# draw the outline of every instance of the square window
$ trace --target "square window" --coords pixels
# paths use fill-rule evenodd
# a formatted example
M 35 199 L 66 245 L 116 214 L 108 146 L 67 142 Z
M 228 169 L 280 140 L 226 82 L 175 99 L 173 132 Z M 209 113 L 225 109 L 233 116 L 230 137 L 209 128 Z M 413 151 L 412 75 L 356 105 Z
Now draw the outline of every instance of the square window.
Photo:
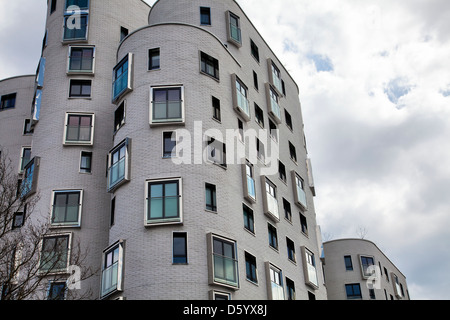
M 244 198 L 245 198 L 251 202 L 256 202 L 255 180 L 254 179 L 254 166 L 247 159 L 244 165 L 243 163 L 242 172 L 243 176 Z
M 176 156 L 176 131 L 166 131 L 168 132 L 163 132 L 163 158 L 171 158 Z
M 70 82 L 69 98 L 87 98 L 91 97 L 91 94 L 92 80 L 85 80 L 71 79 Z
M 62 226 L 79 227 L 81 222 L 82 201 L 83 195 L 83 190 L 59 190 L 53 192 L 51 222 L 52 226 Z
M 80 166 L 80 173 L 91 173 L 92 169 L 92 152 L 81 151 Z
M 65 300 L 65 296 L 67 288 L 66 287 L 66 282 L 50 281 L 49 284 L 47 295 L 47 300 Z
M 160 48 L 156 48 L 154 49 L 149 49 L 149 55 L 148 70 L 155 70 L 160 69 Z
M 70 46 L 69 48 L 68 69 L 68 73 L 93 73 L 94 69 L 94 57 L 95 47 L 78 47 Z
M 129 169 L 129 148 L 131 140 L 127 138 L 120 143 L 113 149 L 109 152 L 108 159 L 108 190 L 111 191 L 116 188 L 124 182 L 128 181 Z
M 219 61 L 216 59 L 203 52 L 200 52 L 200 60 L 201 72 L 206 74 L 216 79 L 217 80 L 219 80 Z
M 346 284 L 345 286 L 347 299 L 362 299 L 360 284 Z
M 85 114 L 67 113 L 66 116 L 65 136 L 64 143 L 66 145 L 74 144 L 77 145 L 93 145 L 94 121 L 95 114 Z
M 173 123 L 184 123 L 184 107 L 183 96 L 184 94 L 183 87 L 176 86 L 172 87 L 155 87 L 151 88 L 151 96 L 152 98 L 150 110 L 150 125 L 164 124 Z
M 70 234 L 63 234 L 59 235 L 45 236 L 42 241 L 41 253 L 40 257 L 39 272 L 44 274 L 50 273 L 63 272 L 67 270 L 69 262 Z
M 216 186 L 211 184 L 206 183 L 205 186 L 205 193 L 206 209 L 212 211 L 217 212 L 217 207 L 216 190 Z
M 11 93 L 13 94 L 9 94 L 1 96 L 0 101 L 0 111 L 7 109 L 15 108 L 16 98 L 16 93 Z
M 25 221 L 25 216 L 24 212 L 15 212 L 13 216 L 12 227 L 13 231 L 15 229 L 17 229 L 23 226 Z
M 83 13 L 75 11 L 67 11 L 64 16 L 64 22 L 63 41 L 74 41 L 87 40 L 88 36 L 88 24 L 89 18 L 88 14 Z
M 200 7 L 200 24 L 203 25 L 211 25 L 211 9 L 208 7 Z
M 146 217 L 145 215 L 146 226 L 157 225 L 155 224 L 182 223 L 182 207 L 181 178 L 177 179 L 159 180 L 150 180 L 146 182 Z
M 173 264 L 186 264 L 188 263 L 187 256 L 187 233 L 183 232 L 177 232 L 173 233 Z
M 257 272 L 256 258 L 252 255 L 247 252 L 245 252 L 246 272 L 246 279 L 254 283 L 258 283 Z
M 265 163 L 265 147 L 263 143 L 257 138 L 256 137 L 256 142 L 257 158 L 263 163 Z
M 101 292 L 101 297 L 104 298 L 112 293 L 123 290 L 123 283 L 124 243 L 123 241 L 119 241 L 103 251 L 102 275 Z

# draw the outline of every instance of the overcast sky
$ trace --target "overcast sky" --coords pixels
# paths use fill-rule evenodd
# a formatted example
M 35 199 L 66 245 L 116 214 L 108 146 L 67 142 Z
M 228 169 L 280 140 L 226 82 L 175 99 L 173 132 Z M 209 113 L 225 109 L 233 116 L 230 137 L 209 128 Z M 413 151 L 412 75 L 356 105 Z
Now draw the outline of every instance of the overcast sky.
M 450 102 L 450 0 L 275 0 L 237 0 L 240 5 L 299 85 L 309 155 L 312 160 L 317 195 L 315 201 L 317 220 L 321 226 L 324 240 L 359 236 L 358 230 L 365 230 L 365 238 L 374 241 L 407 278 L 411 299 L 450 299 Z M 34 73 L 39 59 L 45 22 L 46 0 L 0 0 L 1 7 L 0 14 L 0 79 L 16 75 Z

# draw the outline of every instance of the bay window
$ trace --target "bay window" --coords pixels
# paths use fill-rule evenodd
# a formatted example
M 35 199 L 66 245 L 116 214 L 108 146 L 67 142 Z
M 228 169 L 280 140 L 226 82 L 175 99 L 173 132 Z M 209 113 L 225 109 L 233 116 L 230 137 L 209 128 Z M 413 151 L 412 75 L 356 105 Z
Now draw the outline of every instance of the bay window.
M 174 179 L 148 180 L 146 183 L 146 201 L 145 224 L 146 226 L 150 226 L 160 224 L 183 223 L 182 206 L 182 182 L 181 178 L 172 178 Z

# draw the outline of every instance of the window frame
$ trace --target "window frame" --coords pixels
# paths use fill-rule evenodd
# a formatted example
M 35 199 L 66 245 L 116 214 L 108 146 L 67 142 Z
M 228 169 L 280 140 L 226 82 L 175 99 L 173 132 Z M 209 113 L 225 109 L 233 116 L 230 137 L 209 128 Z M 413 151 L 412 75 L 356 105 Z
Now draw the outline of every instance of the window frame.
M 100 296 L 101 299 L 105 299 L 115 293 L 123 291 L 123 281 L 124 273 L 123 275 L 124 267 L 124 260 L 125 240 L 120 239 L 103 250 L 102 255 L 101 279 Z M 114 288 L 109 290 L 105 292 L 103 288 L 104 282 L 104 274 L 106 270 L 115 264 L 117 262 L 117 282 Z M 113 253 L 112 260 L 110 261 L 113 263 L 107 266 L 107 261 L 109 253 Z M 114 261 L 114 251 L 118 248 L 118 254 L 117 261 Z
M 89 15 L 88 10 L 80 10 L 79 14 L 80 24 L 82 26 L 81 31 L 84 27 L 85 30 L 84 35 L 79 37 L 72 36 L 70 37 L 66 37 L 66 31 L 75 29 L 76 28 L 71 29 L 67 29 L 67 23 L 70 18 L 73 18 L 71 17 L 77 13 L 70 14 L 72 13 L 68 11 L 67 12 L 65 7 L 63 20 L 62 37 L 62 42 L 65 43 L 73 42 L 88 41 L 89 33 Z M 83 19 L 85 19 L 85 22 L 83 22 Z
M 114 111 L 114 129 L 113 134 L 117 133 L 121 127 L 125 125 L 126 121 L 126 100 L 123 100 Z M 118 113 L 120 112 L 120 109 L 124 109 L 123 110 L 121 113 L 121 117 L 118 117 Z M 117 120 L 120 119 L 120 122 Z
M 168 86 L 150 86 L 150 91 L 149 122 L 149 126 L 168 125 L 184 125 L 185 121 L 185 112 L 184 89 L 184 85 L 170 85 Z M 154 98 L 155 91 L 162 90 L 166 90 L 166 97 L 168 97 L 168 90 L 172 90 L 174 89 L 180 89 L 180 102 L 179 100 L 181 110 L 180 111 L 181 117 L 179 118 L 154 119 L 154 103 L 156 103 Z M 166 100 L 166 112 L 168 107 L 167 102 L 171 100 Z
M 220 123 L 221 121 L 221 111 L 220 100 L 217 98 L 213 96 L 212 97 L 212 102 L 213 116 L 212 118 Z
M 247 122 L 249 122 L 251 118 L 250 103 L 248 98 L 249 94 L 248 88 L 240 78 L 236 74 L 232 74 L 231 79 L 232 97 L 233 107 L 237 114 L 238 114 Z M 242 107 L 239 103 L 245 103 Z M 239 90 L 237 89 L 239 84 Z
M 352 259 L 351 255 L 345 255 L 344 258 L 344 264 L 347 272 L 348 271 L 352 271 L 354 270 L 353 265 Z
M 45 235 L 41 238 L 40 244 L 38 272 L 36 272 L 40 275 L 61 274 L 67 273 L 68 268 L 70 264 L 71 251 L 72 241 L 72 232 L 66 233 L 52 233 Z M 67 238 L 67 252 L 65 253 L 66 261 L 65 265 L 58 268 L 43 268 L 43 263 L 42 259 L 44 255 L 44 248 L 46 239 L 51 239 L 53 238 Z M 56 265 L 52 267 L 56 267 Z
M 36 193 L 37 189 L 37 183 L 39 174 L 40 160 L 41 158 L 36 156 L 29 160 L 25 166 L 23 170 L 23 176 L 19 190 L 20 190 L 20 197 L 24 199 L 32 194 Z M 31 174 L 31 181 L 27 181 L 29 178 Z
M 273 264 L 266 260 L 265 265 L 266 273 L 268 288 L 268 300 L 285 300 L 285 294 L 283 282 L 283 274 L 282 270 Z M 279 291 L 274 293 L 274 283 Z
M 315 254 L 310 250 L 304 246 L 300 246 L 301 251 L 302 261 L 305 280 L 305 284 L 315 289 L 319 289 L 319 282 L 316 261 Z
M 227 32 L 227 40 L 231 43 L 238 47 L 242 47 L 242 34 L 240 18 L 239 16 L 230 11 L 226 11 Z M 233 26 L 232 22 L 233 18 L 236 22 L 236 26 L 234 26 L 236 29 L 237 34 L 237 38 L 236 39 L 233 35 Z
M 133 79 L 134 75 L 134 54 L 130 52 L 123 57 L 115 66 L 113 69 L 112 78 L 113 79 L 112 84 L 112 103 L 118 102 L 124 96 L 128 93 L 133 90 L 134 83 Z M 126 62 L 127 66 L 126 72 L 127 82 L 125 86 L 116 92 L 116 83 L 119 81 L 123 81 L 121 77 L 124 77 L 125 73 L 122 67 L 125 65 Z M 122 68 L 122 72 L 118 77 L 117 73 L 117 71 Z
M 130 138 L 126 138 L 109 151 L 107 158 L 107 186 L 108 192 L 112 192 L 124 183 L 129 181 L 130 173 L 130 160 L 131 140 Z M 118 179 L 111 184 L 111 169 L 115 164 L 120 162 L 122 158 L 121 158 L 116 162 L 113 163 L 114 158 L 114 154 L 122 149 L 125 146 L 124 165 L 124 174 L 123 178 Z
M 270 218 L 270 219 L 276 223 L 280 222 L 279 204 L 277 196 L 278 191 L 276 185 L 270 179 L 265 176 L 261 176 L 261 180 L 263 200 L 263 206 L 264 214 Z
M 206 158 L 209 163 L 215 164 L 225 169 L 227 168 L 227 167 L 226 144 L 210 136 L 206 136 L 206 150 L 207 156 Z M 218 154 L 219 156 L 216 155 Z
M 200 14 L 200 25 L 203 26 L 211 26 L 212 24 L 211 9 L 210 7 L 200 6 L 199 10 Z M 204 19 L 205 15 L 207 16 L 208 20 L 208 22 L 204 22 L 203 17 Z
M 258 284 L 258 276 L 257 261 L 255 256 L 246 251 L 244 251 L 245 263 L 246 276 L 246 280 L 254 284 Z
M 188 256 L 188 233 L 186 232 L 173 232 L 172 235 L 172 264 L 175 265 L 185 265 L 189 263 Z M 184 251 L 183 255 L 175 254 L 175 240 L 176 236 L 179 236 L 182 235 L 184 236 L 178 237 L 184 239 Z M 176 261 L 176 259 L 180 259 L 178 258 L 184 259 L 181 261 Z
M 278 253 L 279 249 L 279 245 L 277 228 L 275 226 L 268 222 L 267 224 L 268 228 L 267 227 L 268 233 L 268 239 L 269 247 L 277 251 Z
M 156 47 L 158 48 L 154 48 L 148 49 L 148 71 L 161 70 L 161 56 L 160 47 Z M 158 58 L 158 64 L 153 65 L 153 60 L 152 58 L 157 56 Z
M 91 46 L 85 45 L 87 46 L 75 45 L 69 45 L 68 51 L 67 66 L 67 74 L 84 74 L 93 75 L 95 72 L 95 55 L 96 51 L 95 46 Z M 85 69 L 87 70 L 81 69 L 71 69 L 71 62 L 73 58 L 72 56 L 74 49 L 78 50 L 82 50 L 86 49 L 87 50 L 91 49 L 92 50 L 92 54 L 91 61 L 91 69 Z M 80 65 L 84 62 L 83 55 L 80 59 Z
M 239 289 L 240 284 L 239 273 L 239 267 L 238 254 L 237 241 L 211 233 L 207 233 L 207 244 L 208 266 L 208 276 L 209 284 L 223 286 L 234 290 Z M 216 276 L 215 269 L 216 264 L 215 261 L 215 256 L 222 257 L 232 260 L 233 264 L 233 276 L 235 279 L 235 281 L 220 278 Z M 222 249 L 224 249 L 224 243 L 232 246 L 232 257 L 225 256 L 214 252 L 215 247 L 213 242 L 216 240 L 222 243 Z
M 361 272 L 363 279 L 368 279 L 371 277 L 376 276 L 376 274 L 375 272 L 369 273 L 371 274 L 367 273 L 367 268 L 370 268 L 370 266 L 375 266 L 375 257 L 370 255 L 366 255 L 360 254 L 358 256 L 361 269 Z M 372 261 L 372 264 L 366 264 L 362 261 L 365 260 L 367 261 L 370 260 Z
M 350 284 L 345 284 L 345 286 L 346 298 L 349 300 L 357 300 L 362 299 L 362 295 L 361 288 L 359 283 L 354 283 Z M 356 292 L 354 288 L 358 288 L 358 290 Z M 359 291 L 359 294 L 354 294 L 358 291 Z M 350 291 L 351 289 L 351 293 Z M 350 292 L 350 296 L 349 294 Z
M 255 167 L 251 162 L 246 159 L 244 163 L 242 163 L 242 167 L 241 172 L 242 170 L 243 184 L 243 195 L 245 199 L 252 203 L 256 203 L 257 199 L 256 187 L 255 172 Z M 251 181 L 252 187 L 249 188 L 249 181 Z M 253 191 L 254 195 L 251 194 L 251 189 L 253 189 Z
M 258 64 L 260 63 L 259 48 L 256 44 L 252 39 L 250 39 L 250 43 L 251 55 L 258 63 Z
M 18 172 L 20 174 L 22 174 L 25 168 L 29 161 L 31 161 L 32 157 L 31 159 L 32 147 L 30 146 L 22 146 L 21 149 L 19 165 Z M 27 162 L 24 162 L 25 157 L 24 154 L 26 150 L 29 150 L 29 153 L 30 157 Z
M 80 160 L 79 173 L 86 174 L 92 174 L 92 158 L 93 152 L 89 151 L 80 151 Z M 83 167 L 83 153 L 86 158 L 89 158 L 89 166 Z
M 51 227 L 64 228 L 77 228 L 81 227 L 81 220 L 82 216 L 84 189 L 58 189 L 56 190 L 52 190 L 51 202 L 50 225 Z M 78 204 L 77 217 L 76 221 L 72 221 L 54 222 L 55 216 L 55 209 L 57 197 L 57 194 L 66 194 L 66 203 L 64 216 L 67 216 L 68 202 L 67 204 L 69 194 L 74 194 L 78 192 Z
M 200 73 L 208 76 L 214 79 L 215 80 L 220 81 L 220 73 L 219 60 L 202 51 L 199 51 L 200 63 Z M 211 67 L 213 69 L 212 74 L 208 71 Z
M 244 229 L 254 235 L 255 233 L 255 225 L 254 212 L 250 207 L 243 203 L 243 211 L 244 225 Z
M 172 224 L 183 224 L 183 192 L 182 177 L 177 177 L 175 178 L 153 179 L 149 179 L 145 181 L 144 208 L 144 226 L 147 227 Z M 152 185 L 162 185 L 163 195 L 158 198 L 162 198 L 162 218 L 157 218 L 149 219 L 149 215 L 151 211 L 150 204 L 150 200 L 151 198 L 149 193 Z M 174 183 L 175 181 L 177 185 L 177 196 L 167 196 L 170 197 L 177 197 L 177 216 L 171 217 L 165 217 L 165 185 Z
M 71 99 L 91 99 L 92 97 L 92 83 L 93 83 L 92 79 L 84 79 L 74 78 L 69 80 L 69 87 L 68 98 Z M 80 94 L 77 94 L 73 92 L 73 88 L 76 86 L 80 86 Z M 83 94 L 83 88 L 86 88 L 84 87 L 89 87 L 89 94 Z
M 205 183 L 205 210 L 210 211 L 216 213 L 218 212 L 217 207 L 217 189 L 216 185 L 208 183 Z M 208 203 L 208 194 L 209 192 L 210 202 L 212 203 Z
M 10 109 L 14 109 L 16 105 L 17 97 L 17 93 L 9 93 L 11 94 L 7 94 L 0 96 L 0 111 L 2 111 Z M 12 104 L 11 101 L 14 101 Z
M 65 117 L 65 125 L 64 130 L 63 145 L 67 146 L 72 145 L 88 145 L 92 146 L 94 142 L 95 117 L 95 113 L 88 113 L 70 112 L 66 112 Z M 68 140 L 67 138 L 69 125 L 69 121 L 70 117 L 77 117 L 77 116 L 81 118 L 82 117 L 89 117 L 91 118 L 90 125 L 90 135 L 89 140 Z M 78 128 L 78 137 L 80 134 L 81 125 L 79 123 Z
M 46 296 L 46 300 L 50 300 L 54 301 L 59 300 L 66 300 L 67 290 L 68 292 L 67 284 L 67 280 L 50 280 L 48 283 L 47 291 Z M 50 295 L 52 292 L 52 290 L 55 284 L 61 286 L 62 284 L 62 293 L 61 297 L 57 296 L 53 298 L 52 299 Z
M 177 157 L 177 131 L 175 130 L 165 130 L 163 131 L 162 132 L 162 158 L 165 159 L 170 159 L 176 157 Z M 167 135 L 170 134 L 170 140 L 174 142 L 174 146 L 170 153 L 166 149 L 166 139 L 167 139 L 166 135 Z

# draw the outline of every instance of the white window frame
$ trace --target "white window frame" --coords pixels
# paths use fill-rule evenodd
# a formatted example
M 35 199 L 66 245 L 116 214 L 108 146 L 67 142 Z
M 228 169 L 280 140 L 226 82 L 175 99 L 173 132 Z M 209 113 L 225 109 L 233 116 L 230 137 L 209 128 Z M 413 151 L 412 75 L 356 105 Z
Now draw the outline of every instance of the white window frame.
M 130 167 L 130 160 L 131 140 L 130 138 L 126 138 L 109 151 L 107 161 L 107 186 L 108 192 L 111 192 L 129 180 L 130 172 L 129 173 Z M 113 154 L 117 151 L 123 147 L 125 145 L 124 167 L 125 165 L 124 172 L 124 177 L 114 182 L 114 184 L 110 184 L 111 174 L 111 169 L 113 166 L 112 162 L 113 160 Z
M 150 103 L 149 108 L 149 122 L 150 126 L 167 125 L 174 125 L 178 124 L 183 126 L 185 122 L 185 108 L 184 85 L 170 85 L 168 86 L 150 86 L 150 92 L 149 99 Z M 181 118 L 176 120 L 157 120 L 153 119 L 153 115 L 154 103 L 153 98 L 154 94 L 154 90 L 163 89 L 173 89 L 176 88 L 180 88 L 181 108 Z
M 299 174 L 294 171 L 296 170 L 292 170 L 291 172 L 291 176 L 292 180 L 294 197 L 295 203 L 298 206 L 304 211 L 306 211 L 308 207 L 307 204 L 307 197 L 305 189 L 305 181 Z
M 305 279 L 305 284 L 315 289 L 319 289 L 319 284 L 317 268 L 317 260 L 314 253 L 310 250 L 304 246 L 300 246 L 302 258 L 303 268 Z
M 53 227 L 64 228 L 62 227 L 72 228 L 77 227 L 81 227 L 81 221 L 83 205 L 83 189 L 59 189 L 55 190 L 52 190 L 51 202 L 50 207 L 51 208 L 50 213 L 50 226 Z M 78 216 L 78 217 L 77 221 L 73 222 L 67 222 L 55 223 L 53 222 L 54 208 L 54 203 L 56 196 L 57 193 L 70 193 L 70 192 L 74 193 L 77 192 L 79 193 Z
M 235 240 L 231 239 L 212 233 L 207 233 L 207 248 L 208 260 L 209 282 L 212 285 L 217 285 L 226 287 L 234 290 L 239 289 L 240 284 L 239 273 L 239 269 L 238 252 L 237 243 Z M 214 239 L 217 239 L 223 242 L 233 245 L 234 255 L 233 262 L 235 265 L 235 272 L 234 276 L 236 277 L 236 283 L 228 282 L 225 280 L 217 280 L 217 277 L 215 275 L 215 270 L 214 265 L 215 267 L 214 256 L 215 256 L 214 249 Z M 228 259 L 232 258 L 226 257 Z
M 95 114 L 93 113 L 68 112 L 67 112 L 65 115 L 65 123 L 64 128 L 63 145 L 69 146 L 67 145 L 93 145 L 94 141 L 95 116 Z M 91 123 L 90 140 L 88 141 L 68 141 L 67 138 L 68 123 L 70 115 L 71 116 L 91 116 Z
M 266 177 L 267 176 L 261 175 L 261 182 L 263 198 L 263 205 L 264 213 L 275 222 L 280 222 L 280 215 L 279 204 L 277 196 L 277 192 L 278 192 L 276 184 Z M 275 196 L 270 193 L 270 188 L 274 189 Z M 267 185 L 268 183 L 270 187 L 268 190 Z
M 122 239 L 110 245 L 110 246 L 103 250 L 102 257 L 101 276 L 100 299 L 104 299 L 117 292 L 123 291 L 123 281 L 124 273 L 123 275 L 124 267 L 124 254 L 125 240 Z M 105 270 L 109 268 L 105 268 L 105 259 L 109 253 L 115 249 L 117 246 L 119 250 L 118 252 L 117 269 L 117 283 L 114 289 L 105 292 L 103 287 L 104 283 L 104 274 Z M 115 264 L 113 263 L 111 266 Z
M 236 74 L 232 74 L 231 76 L 231 80 L 232 96 L 233 107 L 236 112 L 236 113 L 240 115 L 244 121 L 249 122 L 251 118 L 250 103 L 248 99 L 249 92 L 247 87 L 242 80 L 240 80 L 238 76 Z M 237 89 L 237 85 L 238 83 L 241 88 L 245 89 L 245 95 L 243 95 L 240 91 L 239 93 Z M 246 104 L 246 108 L 247 110 L 240 105 L 239 106 L 239 101 L 244 101 Z M 242 96 L 239 100 L 238 95 Z
M 154 179 L 150 179 L 146 180 L 145 184 L 144 205 L 144 226 L 147 227 L 172 224 L 183 224 L 183 186 L 181 177 L 176 177 L 174 178 Z M 170 218 L 164 218 L 152 220 L 148 220 L 149 208 L 149 183 L 156 183 L 160 182 L 161 183 L 170 182 L 173 181 L 178 181 L 178 217 Z
M 283 274 L 282 270 L 273 264 L 266 260 L 265 264 L 266 274 L 268 287 L 267 288 L 268 296 L 269 300 L 285 300 L 285 292 L 283 282 Z M 274 292 L 272 283 L 274 283 L 278 288 L 278 295 Z M 276 274 L 280 283 L 274 282 L 275 278 L 275 274 Z
M 242 31 L 240 17 L 230 11 L 226 11 L 226 17 L 227 27 L 226 25 L 227 31 L 227 40 L 233 44 L 238 47 L 242 47 Z M 235 39 L 232 35 L 231 26 L 231 18 L 232 16 L 236 19 L 238 24 L 237 27 L 238 32 L 239 36 L 239 39 Z

